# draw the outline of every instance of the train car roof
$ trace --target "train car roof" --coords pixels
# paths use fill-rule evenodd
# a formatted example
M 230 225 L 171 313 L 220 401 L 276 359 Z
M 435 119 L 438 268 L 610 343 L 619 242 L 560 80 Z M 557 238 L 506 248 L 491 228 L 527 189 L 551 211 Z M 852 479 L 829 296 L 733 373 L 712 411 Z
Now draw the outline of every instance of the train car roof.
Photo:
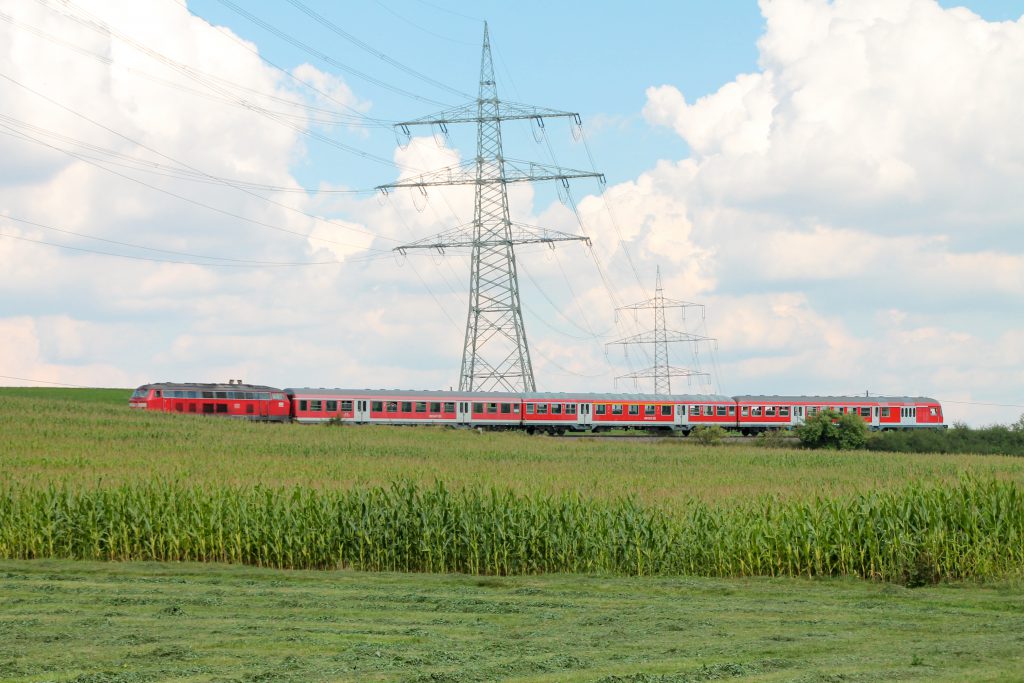
M 139 386 L 139 389 L 145 388 L 156 389 L 186 389 L 226 391 L 236 391 L 241 390 L 283 392 L 278 388 L 262 385 L 255 385 L 240 383 L 186 383 L 164 382 L 155 382 Z
M 694 402 L 733 402 L 732 398 L 724 395 L 706 394 L 671 395 L 598 393 L 586 392 L 470 392 L 426 390 L 405 390 L 314 388 L 285 388 L 284 392 L 291 395 L 346 396 L 393 397 L 453 399 L 457 398 L 507 400 L 512 399 L 539 400 L 573 400 L 671 402 L 685 403 Z
M 742 395 L 733 397 L 738 401 L 744 402 L 751 401 L 779 402 L 840 403 L 877 403 L 892 402 L 939 403 L 936 399 L 925 397 L 859 396 L 802 396 L 780 395 Z

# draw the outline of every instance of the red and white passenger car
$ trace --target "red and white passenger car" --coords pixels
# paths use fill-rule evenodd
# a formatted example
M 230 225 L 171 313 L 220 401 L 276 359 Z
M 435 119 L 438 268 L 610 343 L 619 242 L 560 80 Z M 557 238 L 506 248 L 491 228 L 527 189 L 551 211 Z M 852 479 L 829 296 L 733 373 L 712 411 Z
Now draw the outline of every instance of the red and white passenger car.
M 773 429 L 787 429 L 801 425 L 808 418 L 826 409 L 830 409 L 840 414 L 856 414 L 866 422 L 870 429 L 880 431 L 898 429 L 945 428 L 944 419 L 940 403 L 934 399 L 926 397 L 890 397 L 824 396 L 783 396 L 745 395 L 735 397 L 738 411 L 737 428 L 745 435 Z

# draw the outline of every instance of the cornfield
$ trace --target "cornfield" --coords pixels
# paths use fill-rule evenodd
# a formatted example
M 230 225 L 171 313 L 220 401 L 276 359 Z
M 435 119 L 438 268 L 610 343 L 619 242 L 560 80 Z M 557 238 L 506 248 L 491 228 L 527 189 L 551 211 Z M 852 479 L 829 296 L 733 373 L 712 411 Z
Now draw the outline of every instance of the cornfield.
M 563 572 L 639 575 L 764 576 L 852 576 L 889 581 L 912 582 L 990 578 L 1019 572 L 1024 566 L 1024 489 L 1014 482 L 964 477 L 954 485 L 922 486 L 845 497 L 795 501 L 767 497 L 731 505 L 712 505 L 694 500 L 670 509 L 645 506 L 630 498 L 611 500 L 584 498 L 577 493 L 523 495 L 509 490 L 472 488 L 450 490 L 439 482 L 430 487 L 407 481 L 381 487 L 334 490 L 187 485 L 177 481 L 155 481 L 79 490 L 64 486 L 9 488 L 0 491 L 0 559 L 50 558 L 222 562 L 285 568 L 349 568 L 368 571 L 453 572 L 496 575 Z

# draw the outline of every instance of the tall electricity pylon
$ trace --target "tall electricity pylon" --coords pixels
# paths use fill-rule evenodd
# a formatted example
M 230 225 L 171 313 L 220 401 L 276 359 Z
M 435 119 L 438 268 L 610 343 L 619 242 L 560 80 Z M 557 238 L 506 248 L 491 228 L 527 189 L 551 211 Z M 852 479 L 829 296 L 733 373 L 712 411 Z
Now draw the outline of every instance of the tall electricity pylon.
M 412 249 L 471 248 L 470 294 L 459 384 L 460 391 L 537 391 L 522 315 L 514 246 L 520 244 L 583 241 L 589 242 L 589 238 L 510 222 L 507 190 L 508 183 L 550 180 L 560 181 L 567 189 L 569 178 L 595 177 L 604 182 L 603 174 L 506 159 L 502 151 L 501 125 L 503 121 L 532 119 L 542 126 L 544 118 L 571 117 L 579 125 L 579 114 L 500 101 L 497 94 L 487 26 L 485 22 L 478 99 L 444 112 L 401 123 L 395 125 L 406 137 L 413 125 L 432 125 L 446 133 L 448 124 L 473 123 L 477 124 L 477 153 L 474 161 L 378 187 L 385 194 L 392 188 L 414 188 L 425 194 L 428 186 L 475 185 L 474 222 L 395 248 L 403 254 Z
M 654 344 L 654 365 L 646 369 L 620 376 L 615 379 L 653 379 L 657 396 L 672 394 L 671 377 L 679 377 L 709 376 L 706 373 L 691 369 L 674 367 L 669 364 L 668 344 L 676 342 L 700 343 L 714 340 L 708 337 L 666 329 L 666 308 L 675 308 L 682 309 L 684 313 L 687 308 L 699 308 L 703 311 L 704 305 L 668 299 L 664 297 L 659 267 L 657 271 L 655 296 L 651 299 L 615 309 L 619 311 L 654 310 L 655 327 L 653 331 L 648 331 L 612 342 L 607 345 Z

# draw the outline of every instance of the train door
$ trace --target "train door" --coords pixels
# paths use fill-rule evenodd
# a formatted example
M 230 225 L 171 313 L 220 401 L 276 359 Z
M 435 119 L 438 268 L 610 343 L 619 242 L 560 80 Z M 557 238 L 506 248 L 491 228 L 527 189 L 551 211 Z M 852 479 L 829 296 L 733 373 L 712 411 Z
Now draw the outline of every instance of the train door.
M 791 426 L 798 426 L 803 425 L 805 420 L 805 406 L 795 405 L 792 410 Z
M 592 423 L 592 404 L 588 403 L 581 403 L 578 405 L 577 422 L 578 425 L 589 427 Z
M 685 427 L 686 423 L 686 409 L 685 404 L 674 404 L 674 423 L 675 427 L 680 428 Z
M 368 422 L 370 417 L 369 408 L 369 401 L 362 399 L 358 399 L 353 402 L 354 412 L 354 419 L 356 423 Z
M 466 401 L 459 401 L 457 404 L 457 421 L 460 423 L 467 423 L 471 422 L 472 416 L 470 410 L 470 402 Z

